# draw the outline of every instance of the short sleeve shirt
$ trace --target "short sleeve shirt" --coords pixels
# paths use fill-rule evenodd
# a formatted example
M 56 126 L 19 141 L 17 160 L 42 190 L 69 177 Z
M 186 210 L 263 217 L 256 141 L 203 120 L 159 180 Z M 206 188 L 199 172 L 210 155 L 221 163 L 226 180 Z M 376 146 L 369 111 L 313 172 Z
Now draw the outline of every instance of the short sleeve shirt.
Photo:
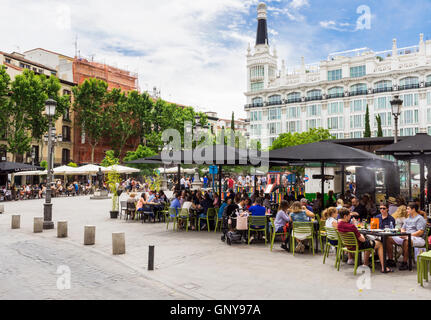
M 300 222 L 308 222 L 309 220 L 307 216 L 305 211 L 301 211 L 299 212 L 295 212 L 291 213 L 291 216 L 290 216 L 293 222 L 297 221 Z
M 248 208 L 252 216 L 265 216 L 266 212 L 266 211 L 265 207 L 258 205 Z
M 342 233 L 349 232 L 353 232 L 358 240 L 359 242 L 359 238 L 361 237 L 361 235 L 355 225 L 348 223 L 347 223 L 344 221 L 340 221 L 337 226 L 339 232 L 344 232 Z
M 426 222 L 424 218 L 421 215 L 417 214 L 415 218 L 410 217 L 406 219 L 402 227 L 402 229 L 405 229 L 407 233 L 414 233 L 420 230 L 425 230 L 426 226 Z

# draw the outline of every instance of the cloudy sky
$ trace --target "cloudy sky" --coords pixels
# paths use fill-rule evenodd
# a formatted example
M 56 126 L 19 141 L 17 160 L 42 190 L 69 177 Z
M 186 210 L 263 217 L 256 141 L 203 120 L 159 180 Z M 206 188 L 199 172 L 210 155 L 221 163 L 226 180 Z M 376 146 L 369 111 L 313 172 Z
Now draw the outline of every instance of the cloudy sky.
M 2 7 L 0 14 L 0 52 L 24 51 L 39 47 L 74 56 L 77 36 L 80 55 L 139 73 L 140 89 L 146 90 L 156 86 L 161 89 L 162 99 L 218 112 L 220 116 L 229 118 L 233 110 L 237 116 L 244 116 L 246 81 L 246 50 L 249 42 L 254 45 L 257 22 L 256 17 L 257 0 L 125 0 L 121 1 L 105 0 L 71 0 L 67 1 L 39 0 L 0 0 Z M 426 39 L 431 39 L 431 0 L 273 0 L 267 1 L 270 44 L 276 44 L 279 57 L 286 60 L 286 66 L 299 65 L 301 56 L 309 63 L 326 59 L 329 53 L 357 48 L 368 47 L 377 51 L 391 49 L 393 38 L 397 38 L 399 47 L 415 45 L 419 42 L 419 33 L 424 33 Z

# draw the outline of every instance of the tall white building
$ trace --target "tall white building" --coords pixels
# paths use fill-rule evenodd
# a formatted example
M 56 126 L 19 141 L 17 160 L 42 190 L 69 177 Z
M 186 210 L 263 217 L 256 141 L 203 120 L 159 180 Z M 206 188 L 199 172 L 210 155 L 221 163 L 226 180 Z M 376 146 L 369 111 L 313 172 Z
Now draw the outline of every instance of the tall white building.
M 312 64 L 305 64 L 303 56 L 299 67 L 286 68 L 284 59 L 279 69 L 276 49 L 270 47 L 268 38 L 266 4 L 260 3 L 258 7 L 258 25 L 256 43 L 253 51 L 249 46 L 247 54 L 247 103 L 245 107 L 249 124 L 248 131 L 250 139 L 261 141 L 263 149 L 270 146 L 280 133 L 306 131 L 311 128 L 321 127 L 327 129 L 338 138 L 362 138 L 365 128 L 365 116 L 367 104 L 369 108 L 372 135 L 376 137 L 377 131 L 376 115 L 381 115 L 384 136 L 392 136 L 394 132 L 394 124 L 390 102 L 394 95 L 399 95 L 404 102 L 399 123 L 399 135 L 404 136 L 413 135 L 418 132 L 427 132 L 431 135 L 431 40 L 424 41 L 422 33 L 418 45 L 399 49 L 395 38 L 391 50 L 377 52 L 364 48 L 330 54 L 327 60 Z

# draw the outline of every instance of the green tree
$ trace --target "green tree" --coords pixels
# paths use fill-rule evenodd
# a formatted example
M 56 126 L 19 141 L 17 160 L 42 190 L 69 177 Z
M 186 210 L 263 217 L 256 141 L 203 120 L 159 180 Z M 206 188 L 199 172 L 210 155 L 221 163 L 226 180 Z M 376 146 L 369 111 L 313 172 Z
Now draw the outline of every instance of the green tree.
M 108 88 L 107 83 L 96 78 L 92 78 L 84 81 L 81 85 L 73 88 L 74 99 L 75 97 L 73 108 L 76 113 L 76 122 L 84 134 L 91 147 L 91 162 L 94 163 L 94 151 L 106 131 L 106 120 L 104 108 Z
M 113 170 L 112 170 L 107 173 L 107 179 L 106 179 L 108 187 L 112 194 L 113 194 L 112 199 L 112 211 L 118 211 L 118 195 L 117 191 L 119 184 L 121 181 L 120 175 L 117 171 Z M 115 154 L 113 150 L 110 150 L 105 153 L 105 157 L 102 162 L 102 166 L 109 167 L 109 166 L 118 165 L 119 163 L 119 159 L 115 157 Z
M 118 159 L 115 155 L 115 153 L 113 150 L 109 150 L 105 152 L 105 157 L 102 161 L 100 166 L 107 167 L 114 165 L 118 165 L 119 163 L 119 157 Z
M 9 122 L 7 117 L 8 111 L 11 102 L 9 97 L 10 87 L 10 78 L 6 71 L 5 67 L 2 65 L 0 65 L 0 137 L 4 137 L 7 132 L 7 127 Z
M 44 79 L 37 75 L 32 71 L 26 70 L 20 75 L 16 76 L 11 85 L 11 101 L 5 111 L 5 115 L 9 122 L 6 130 L 8 146 L 8 151 L 13 154 L 14 161 L 16 161 L 16 157 L 30 151 L 32 138 L 40 139 L 47 125 L 47 120 L 43 113 L 48 95 L 45 89 Z
M 232 112 L 231 126 L 231 130 L 235 131 L 235 121 L 234 112 Z
M 155 151 L 150 148 L 145 146 L 139 145 L 137 149 L 135 151 L 131 151 L 127 152 L 126 156 L 124 157 L 123 162 L 127 162 L 136 160 L 153 156 L 157 154 Z M 142 174 L 145 175 L 152 175 L 154 169 L 157 168 L 157 165 L 147 164 L 128 164 L 127 166 L 133 167 L 141 170 Z
M 369 108 L 367 104 L 365 119 L 365 127 L 364 138 L 371 137 L 370 120 Z
M 329 130 L 321 128 L 313 128 L 308 131 L 300 133 L 296 132 L 297 133 L 286 133 L 280 134 L 278 138 L 275 140 L 269 150 L 274 150 L 287 147 L 317 142 L 324 140 L 334 139 L 334 137 L 330 134 Z
M 377 128 L 378 126 L 377 131 L 377 137 L 383 137 L 382 122 L 381 117 L 379 114 L 377 117 L 376 115 Z

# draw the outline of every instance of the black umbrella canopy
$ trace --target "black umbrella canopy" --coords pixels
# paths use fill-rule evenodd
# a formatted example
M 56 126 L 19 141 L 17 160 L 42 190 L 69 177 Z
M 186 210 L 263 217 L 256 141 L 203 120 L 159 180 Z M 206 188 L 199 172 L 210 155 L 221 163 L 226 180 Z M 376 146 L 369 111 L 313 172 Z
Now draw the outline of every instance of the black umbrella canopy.
M 360 164 L 367 163 L 367 165 L 376 164 L 392 163 L 393 162 L 381 158 L 372 153 L 358 149 L 342 145 L 329 142 L 317 142 L 308 144 L 300 145 L 274 150 L 269 152 L 269 158 L 270 162 L 276 161 L 312 163 L 313 162 L 326 162 L 340 164 Z
M 156 163 L 168 165 L 173 164 L 197 164 L 220 165 L 261 165 L 260 159 L 264 157 L 265 153 L 255 150 L 248 150 L 236 148 L 226 145 L 211 145 L 213 146 L 199 147 L 192 150 L 164 151 L 161 154 L 143 159 L 135 160 L 127 163 L 133 164 L 146 163 L 144 164 Z
M 376 151 L 377 154 L 386 155 L 392 155 L 396 157 L 407 157 L 414 158 L 415 156 L 426 155 L 431 155 L 431 136 L 425 133 L 419 133 L 414 136 L 405 138 L 401 141 L 395 144 L 390 145 L 382 148 Z
M 23 163 L 7 162 L 0 162 L 0 173 L 12 173 L 16 172 L 29 171 L 44 170 L 44 168 L 36 166 L 24 164 Z

